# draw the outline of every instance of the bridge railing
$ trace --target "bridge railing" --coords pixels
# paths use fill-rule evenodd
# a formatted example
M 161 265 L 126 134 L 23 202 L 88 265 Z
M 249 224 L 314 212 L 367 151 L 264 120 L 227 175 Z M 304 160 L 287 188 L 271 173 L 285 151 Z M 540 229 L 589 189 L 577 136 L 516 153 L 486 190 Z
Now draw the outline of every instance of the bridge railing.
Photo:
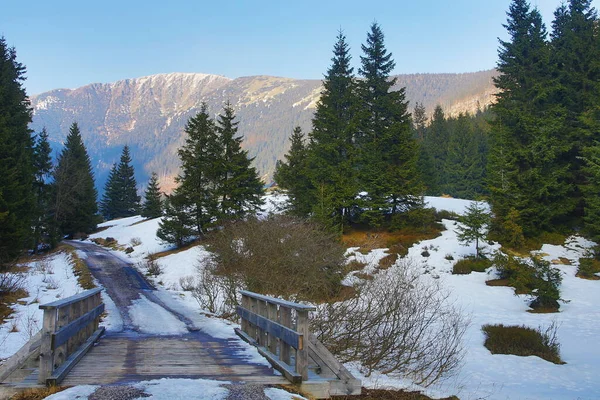
M 40 365 L 38 382 L 44 384 L 58 384 L 70 370 L 83 356 L 103 332 L 104 328 L 99 328 L 100 315 L 104 312 L 104 305 L 101 298 L 101 288 L 94 288 L 68 298 L 39 306 L 44 310 L 40 355 Z
M 242 299 L 241 306 L 237 306 L 237 312 L 241 318 L 241 331 L 237 330 L 239 335 L 248 341 L 256 342 L 259 351 L 291 381 L 295 383 L 299 383 L 308 379 L 309 348 L 308 344 L 309 330 L 308 311 L 314 311 L 315 307 L 295 303 L 262 295 L 247 291 L 241 291 Z

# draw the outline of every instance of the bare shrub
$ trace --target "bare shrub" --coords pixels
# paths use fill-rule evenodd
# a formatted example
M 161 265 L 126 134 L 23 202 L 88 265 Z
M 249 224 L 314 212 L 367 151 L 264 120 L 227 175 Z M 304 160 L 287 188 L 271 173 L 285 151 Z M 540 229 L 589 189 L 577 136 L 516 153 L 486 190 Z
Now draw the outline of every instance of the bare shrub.
M 196 282 L 194 276 L 187 276 L 179 278 L 179 282 L 182 291 L 193 291 L 195 287 Z
M 238 295 L 239 291 L 245 288 L 241 277 L 234 275 L 221 275 L 215 274 L 215 266 L 211 264 L 207 266 L 198 266 L 199 274 L 196 285 L 192 291 L 192 294 L 199 304 L 201 308 L 219 317 L 236 321 L 238 318 L 236 312 L 236 307 L 239 303 Z
M 375 370 L 388 374 L 410 376 L 416 383 L 426 386 L 451 375 L 460 366 L 464 353 L 462 339 L 468 325 L 467 319 L 449 301 L 449 294 L 443 291 L 438 281 L 421 278 L 419 272 L 405 259 L 401 264 L 384 272 L 379 279 L 363 282 L 356 288 L 358 295 L 350 300 L 336 303 L 319 305 L 311 321 L 311 329 L 326 346 L 343 362 L 360 361 L 364 373 L 368 376 Z
M 315 224 L 301 219 L 282 215 L 273 215 L 261 220 L 253 218 L 243 221 L 237 221 L 227 224 L 221 229 L 212 233 L 208 239 L 208 247 L 213 253 L 214 272 L 219 275 L 236 277 L 243 280 L 245 287 L 252 291 L 297 300 L 322 301 L 338 295 L 342 287 L 341 282 L 346 267 L 344 257 L 345 249 L 334 237 Z
M 16 292 L 24 288 L 25 280 L 25 276 L 21 273 L 0 273 L 0 295 L 4 295 L 10 293 Z
M 133 248 L 134 247 L 141 245 L 142 243 L 141 239 L 138 237 L 133 237 L 132 239 L 131 237 L 130 244 Z
M 156 277 L 162 273 L 163 272 L 161 267 L 157 260 L 152 257 L 148 257 L 143 263 L 143 268 L 147 270 L 146 271 L 147 275 Z

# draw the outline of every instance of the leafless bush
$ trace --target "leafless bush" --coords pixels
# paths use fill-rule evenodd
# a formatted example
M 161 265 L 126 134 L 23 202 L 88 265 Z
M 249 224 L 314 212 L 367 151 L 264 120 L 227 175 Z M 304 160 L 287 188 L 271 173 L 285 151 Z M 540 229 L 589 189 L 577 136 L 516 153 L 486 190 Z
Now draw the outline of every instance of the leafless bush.
M 34 271 L 37 273 L 46 275 L 49 274 L 54 274 L 54 269 L 50 260 L 46 258 L 40 260 L 35 264 Z
M 145 270 L 146 268 L 146 271 L 147 275 L 156 277 L 159 275 L 163 272 L 161 267 L 157 260 L 152 257 L 149 257 L 144 261 L 142 265 Z
M 133 248 L 134 247 L 141 245 L 142 243 L 141 239 L 138 237 L 133 237 L 132 239 L 131 237 L 130 244 Z
M 213 252 L 214 272 L 219 275 L 240 277 L 246 286 L 251 291 L 298 300 L 319 301 L 333 297 L 342 289 L 340 283 L 345 270 L 344 248 L 341 244 L 317 225 L 298 218 L 281 215 L 271 215 L 261 220 L 255 218 L 229 223 L 219 230 L 212 233 L 208 239 L 209 249 Z
M 439 282 L 421 278 L 419 273 L 406 260 L 398 266 L 388 270 L 378 279 L 363 282 L 356 288 L 358 296 L 343 302 L 320 305 L 311 322 L 311 329 L 326 346 L 344 362 L 359 360 L 367 377 L 375 370 L 388 374 L 398 374 L 411 377 L 417 383 L 426 386 L 452 374 L 461 364 L 463 353 L 462 339 L 468 325 L 466 318 L 449 301 L 449 295 L 441 289 Z
M 199 304 L 201 308 L 222 318 L 233 320 L 237 320 L 237 316 L 235 307 L 239 304 L 238 296 L 239 290 L 244 290 L 243 281 L 239 276 L 231 275 L 219 275 L 215 274 L 215 268 L 213 264 L 208 266 L 198 266 L 199 275 L 195 286 L 192 291 L 192 294 Z
M 193 291 L 195 287 L 195 277 L 191 276 L 180 277 L 179 282 L 182 291 Z
M 24 288 L 25 280 L 25 275 L 21 273 L 10 273 L 0 273 L 0 295 L 15 292 L 19 290 Z

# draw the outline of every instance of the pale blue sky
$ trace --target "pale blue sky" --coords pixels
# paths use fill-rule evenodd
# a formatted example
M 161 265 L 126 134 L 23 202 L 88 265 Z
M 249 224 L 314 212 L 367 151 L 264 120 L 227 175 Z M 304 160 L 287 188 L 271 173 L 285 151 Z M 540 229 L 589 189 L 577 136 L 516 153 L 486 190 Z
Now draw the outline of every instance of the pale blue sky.
M 0 17 L 0 35 L 4 35 L 8 43 L 16 47 L 19 61 L 25 64 L 28 69 L 26 87 L 30 95 L 56 88 L 73 88 L 96 82 L 107 82 L 165 72 L 199 72 L 223 75 L 233 78 L 254 75 L 268 75 L 315 79 L 321 78 L 329 65 L 332 47 L 339 27 L 343 29 L 351 46 L 354 65 L 358 65 L 361 45 L 372 22 L 379 22 L 386 36 L 386 46 L 394 55 L 397 73 L 442 72 L 467 72 L 494 68 L 497 57 L 498 37 L 507 37 L 503 26 L 510 0 L 471 0 L 319 1 L 309 0 L 287 1 L 206 1 L 103 0 L 99 1 L 49 0 L 5 0 Z M 531 0 L 532 5 L 537 5 L 549 27 L 554 9 L 562 0 Z M 594 7 L 599 8 L 600 0 L 594 0 Z

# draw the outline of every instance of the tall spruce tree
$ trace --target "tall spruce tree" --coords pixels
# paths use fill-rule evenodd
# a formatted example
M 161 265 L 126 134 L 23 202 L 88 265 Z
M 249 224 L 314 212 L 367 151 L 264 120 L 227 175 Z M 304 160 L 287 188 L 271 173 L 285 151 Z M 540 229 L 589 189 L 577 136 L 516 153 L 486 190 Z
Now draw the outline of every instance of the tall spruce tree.
M 423 151 L 425 157 L 429 158 L 431 164 L 431 168 L 434 172 L 432 179 L 424 182 L 428 188 L 428 193 L 432 195 L 439 195 L 443 193 L 443 188 L 447 185 L 447 180 L 445 167 L 447 156 L 449 137 L 449 131 L 444 111 L 440 105 L 436 105 L 428 127 L 426 136 L 422 143 Z
M 535 9 L 531 10 L 526 0 L 513 0 L 507 13 L 508 19 L 505 26 L 510 36 L 510 41 L 500 41 L 498 68 L 500 75 L 495 80 L 495 85 L 500 91 L 493 109 L 496 115 L 492 128 L 493 137 L 488 172 L 488 180 L 496 230 L 500 230 L 501 223 L 513 208 L 519 216 L 523 232 L 527 236 L 537 235 L 541 230 L 552 230 L 556 223 L 571 213 L 574 207 L 574 201 L 568 194 L 571 190 L 566 174 L 567 166 L 565 154 L 567 147 L 560 137 L 560 129 L 564 113 L 553 101 L 560 90 L 552 78 L 549 59 L 550 54 L 546 38 L 546 31 L 539 12 Z
M 33 188 L 34 177 L 33 156 L 33 139 L 27 125 L 31 122 L 31 113 L 30 104 L 22 84 L 25 79 L 25 67 L 17 61 L 15 49 L 8 46 L 4 37 L 0 37 L 0 270 L 4 269 L 7 263 L 11 262 L 24 248 L 30 244 L 31 227 L 35 212 L 35 202 Z
M 43 128 L 41 133 L 36 138 L 34 149 L 34 154 L 35 180 L 34 185 L 36 201 L 36 209 L 33 227 L 33 248 L 36 253 L 43 238 L 50 233 L 51 220 L 50 219 L 51 197 L 51 186 L 50 182 L 52 171 L 51 149 L 46 128 Z
M 107 181 L 105 182 L 104 191 L 102 198 L 99 205 L 100 211 L 103 216 L 106 220 L 109 220 L 117 218 L 116 214 L 118 209 L 119 198 L 118 177 L 117 164 L 113 164 L 110 171 Z
M 163 208 L 162 194 L 160 188 L 158 184 L 158 176 L 154 171 L 146 189 L 144 197 L 144 202 L 141 215 L 146 218 L 157 218 L 162 216 Z
M 596 147 L 600 126 L 600 22 L 590 0 L 570 0 L 556 9 L 551 39 L 553 76 L 561 89 L 553 100 L 563 108 L 565 116 L 561 132 L 564 144 L 569 149 L 566 158 L 569 162 L 569 181 L 573 184 L 567 196 L 575 202 L 575 209 L 573 215 L 574 222 L 578 225 L 583 215 L 585 223 L 589 228 L 595 225 L 594 219 L 600 212 L 597 199 L 600 189 L 594 176 L 583 160 L 594 151 L 589 148 Z
M 309 178 L 308 167 L 308 150 L 305 141 L 305 136 L 299 126 L 294 129 L 290 139 L 290 150 L 284 155 L 285 161 L 278 160 L 276 164 L 276 169 L 274 175 L 274 179 L 278 186 L 287 190 L 288 200 L 287 212 L 293 215 L 301 217 L 308 217 L 312 210 L 314 198 L 312 193 L 314 189 Z
M 53 215 L 59 234 L 71 236 L 81 233 L 90 233 L 95 229 L 99 220 L 97 202 L 97 192 L 95 187 L 90 158 L 82 140 L 78 125 L 74 122 L 71 126 L 63 149 L 58 158 L 57 165 L 54 171 L 53 194 Z
M 101 212 L 106 219 L 111 219 L 127 217 L 135 215 L 139 212 L 140 206 L 140 197 L 137 192 L 134 167 L 131 164 L 131 158 L 128 145 L 125 145 L 122 151 L 119 164 L 112 167 L 109 177 L 105 185 L 105 191 L 100 206 Z
M 178 238 L 177 243 L 180 246 L 180 239 L 190 236 L 180 232 L 191 232 L 191 235 L 203 237 L 208 228 L 214 225 L 221 211 L 219 201 L 219 185 L 223 169 L 222 160 L 222 147 L 216 131 L 215 122 L 209 117 L 207 104 L 203 102 L 200 112 L 189 120 L 185 128 L 187 136 L 184 146 L 179 149 L 178 153 L 181 160 L 181 172 L 175 180 L 179 185 L 169 197 L 169 205 L 165 210 L 165 217 L 161 223 L 158 234 L 162 237 Z
M 418 145 L 411 132 L 410 117 L 404 87 L 396 91 L 391 90 L 397 79 L 390 79 L 390 75 L 395 65 L 391 53 L 387 52 L 384 43 L 384 35 L 377 23 L 373 23 L 367 37 L 367 42 L 362 48 L 360 75 L 364 78 L 360 86 L 360 91 L 365 112 L 361 129 L 361 134 L 358 139 L 360 147 L 360 188 L 368 193 L 363 199 L 363 217 L 370 224 L 376 226 L 381 225 L 387 213 L 402 212 L 422 204 L 422 196 L 423 187 L 417 167 L 418 155 Z
M 250 165 L 254 159 L 248 157 L 248 152 L 242 149 L 241 145 L 243 138 L 237 134 L 239 121 L 235 121 L 235 116 L 233 108 L 228 100 L 223 109 L 223 113 L 218 115 L 216 129 L 222 149 L 220 178 L 218 184 L 218 192 L 220 199 L 220 209 L 221 219 L 242 218 L 249 213 L 256 213 L 264 203 L 262 197 L 264 193 L 263 184 L 259 178 L 256 169 Z
M 312 122 L 313 128 L 309 135 L 308 159 L 314 196 L 313 211 L 314 216 L 326 225 L 337 230 L 341 229 L 350 222 L 350 209 L 354 206 L 358 188 L 354 165 L 355 161 L 354 140 L 358 125 L 360 107 L 357 86 L 350 63 L 349 47 L 343 34 L 340 30 L 333 51 L 332 64 L 326 73 L 321 94 Z

